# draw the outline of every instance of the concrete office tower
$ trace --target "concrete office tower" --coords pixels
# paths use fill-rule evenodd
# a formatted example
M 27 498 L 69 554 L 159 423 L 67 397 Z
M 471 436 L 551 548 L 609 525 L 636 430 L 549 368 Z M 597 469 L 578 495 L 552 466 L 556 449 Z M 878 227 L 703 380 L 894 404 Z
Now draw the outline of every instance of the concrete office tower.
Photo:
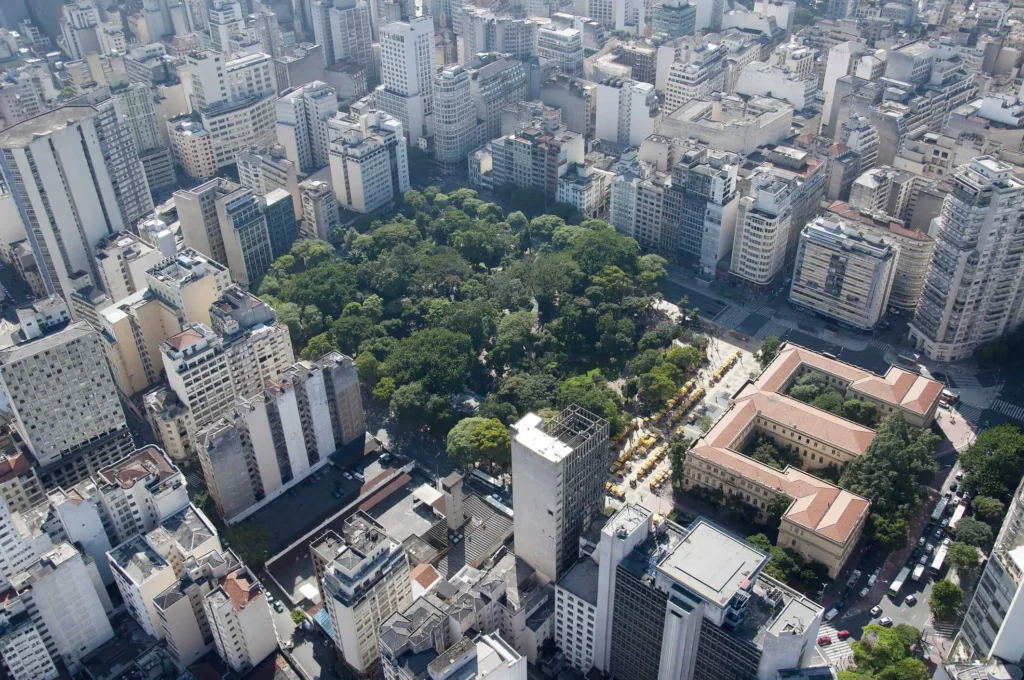
M 663 0 L 654 5 L 652 16 L 652 35 L 665 41 L 680 37 L 694 35 L 696 30 L 697 7 L 683 0 Z
M 725 9 L 725 0 L 699 0 L 696 4 L 696 29 L 712 32 L 720 32 L 723 27 L 723 21 Z
M 859 330 L 870 330 L 877 326 L 886 312 L 895 276 L 899 246 L 884 241 L 876 235 L 863 233 L 855 224 L 820 217 L 802 229 L 797 251 L 789 297 L 791 303 Z
M 255 286 L 269 269 L 276 258 L 287 253 L 298 236 L 298 225 L 295 218 L 292 197 L 282 189 L 276 189 L 263 196 L 257 196 L 247 189 L 242 189 L 217 204 L 217 211 L 225 247 L 228 267 L 235 281 L 245 286 Z
M 209 132 L 204 129 L 201 124 L 192 120 L 191 116 L 187 116 L 167 122 L 170 147 L 175 160 L 181 167 L 185 174 L 189 177 L 200 180 L 214 177 L 217 171 L 217 165 L 215 160 L 212 137 Z
M 37 461 L 44 486 L 70 485 L 121 458 L 133 448 L 116 386 L 107 364 L 103 337 L 86 322 L 77 322 L 45 334 L 41 331 L 31 332 L 25 342 L 0 350 L 0 380 L 8 398 L 14 426 Z
M 841 123 L 839 135 L 839 141 L 851 150 L 861 154 L 861 173 L 865 172 L 875 167 L 879 157 L 880 139 L 878 131 L 868 118 L 863 116 L 855 116 Z
M 1024 618 L 1024 600 L 1020 596 L 1024 578 L 1024 536 L 1020 531 L 1024 517 L 1024 485 L 1020 485 L 1015 492 L 981 577 L 986 587 L 976 589 L 960 631 L 955 640 L 950 658 L 987 660 L 996 657 L 1003 659 L 1020 658 L 1024 653 L 1024 641 L 1015 633 Z
M 313 81 L 285 93 L 275 104 L 276 118 L 276 137 L 285 150 L 285 155 L 304 173 L 310 173 L 325 167 L 329 164 L 330 141 L 327 122 L 338 110 L 336 91 L 322 81 Z
M 609 213 L 612 181 L 615 177 L 614 173 L 600 168 L 593 164 L 589 165 L 572 164 L 559 179 L 556 201 L 574 206 L 583 218 L 606 219 Z
M 586 674 L 594 665 L 601 650 L 594 637 L 597 625 L 596 619 L 599 593 L 599 566 L 591 556 L 581 556 L 580 560 L 570 568 L 557 585 L 555 604 L 555 642 L 565 655 L 566 661 L 581 673 Z
M 432 115 L 433 111 L 431 90 L 436 69 L 434 50 L 434 36 L 433 23 L 430 16 L 421 16 L 406 22 L 396 22 L 380 28 L 381 73 L 382 85 L 377 91 L 378 107 L 400 122 L 410 144 L 417 144 L 421 138 L 432 134 L 433 129 Z
M 6 587 L 0 594 L 0 656 L 8 673 L 13 680 L 57 680 L 60 676 L 56 666 L 47 649 L 43 637 L 45 628 L 32 622 L 25 600 L 13 587 Z
M 298 183 L 298 170 L 296 162 L 286 157 L 286 148 L 278 143 L 272 146 L 253 145 L 245 148 L 236 155 L 236 162 L 240 183 L 258 196 L 265 196 L 279 188 L 291 196 L 296 220 L 300 220 L 302 216 L 301 207 L 301 199 Z
M 361 66 L 366 72 L 367 80 L 375 85 L 378 81 L 377 63 L 374 57 L 373 44 L 376 34 L 376 27 L 383 24 L 374 23 L 372 19 L 372 7 L 364 0 L 334 0 L 334 6 L 328 11 L 331 30 L 331 42 L 324 45 L 326 56 L 328 47 L 333 47 L 333 60 L 329 65 L 342 60 Z
M 649 511 L 629 505 L 614 515 L 601 534 L 597 621 L 603 622 L 597 633 L 595 651 L 606 640 L 607 673 L 623 680 L 655 680 L 661 676 L 688 680 L 708 680 L 733 677 L 776 678 L 781 670 L 801 667 L 807 648 L 817 637 L 823 611 L 818 604 L 761 573 L 769 557 L 738 538 L 700 519 L 685 528 L 667 521 L 652 530 Z
M 87 55 L 99 53 L 100 48 L 97 30 L 101 22 L 99 13 L 92 0 L 77 0 L 70 4 L 66 4 L 61 7 L 62 15 L 60 23 L 64 45 L 73 61 L 84 59 Z
M 162 260 L 146 271 L 146 283 L 151 293 L 168 304 L 186 322 L 212 324 L 210 310 L 211 306 L 231 284 L 230 274 L 226 267 L 191 248 L 183 248 L 175 257 Z
M 480 54 L 465 62 L 464 67 L 468 71 L 470 82 L 470 96 L 476 107 L 476 117 L 483 122 L 483 134 L 481 144 L 501 135 L 501 122 L 502 110 L 509 105 L 514 106 L 525 99 L 527 86 L 527 74 L 522 62 L 515 59 L 504 58 L 496 54 Z
M 536 56 L 553 61 L 557 71 L 567 76 L 582 76 L 584 51 L 583 47 L 582 34 L 578 29 L 568 28 L 542 27 L 538 30 Z
M 730 274 L 744 282 L 759 287 L 771 285 L 785 264 L 793 211 L 793 187 L 788 183 L 774 177 L 769 173 L 759 173 L 751 178 L 750 195 L 742 197 L 739 201 L 731 261 Z
M 18 575 L 38 560 L 43 550 L 52 547 L 52 543 L 48 543 L 33 538 L 20 515 L 15 519 L 6 503 L 0 503 L 0 539 L 6 546 L 0 554 L 0 582 L 9 583 Z
M 603 476 L 609 453 L 608 422 L 575 405 L 567 408 L 546 422 L 532 412 L 513 425 L 512 471 L 514 482 L 514 501 L 519 510 L 514 517 L 517 555 L 537 571 L 538 577 L 547 583 L 559 579 L 577 559 L 580 534 L 603 509 Z
M 270 607 L 270 598 L 248 568 L 242 566 L 222 579 L 219 587 L 204 598 L 203 604 L 218 653 L 233 670 L 239 673 L 248 671 L 276 651 L 278 642 Z
M 399 199 L 410 186 L 406 145 L 403 136 L 403 123 L 382 111 L 371 111 L 363 114 L 339 114 L 329 122 L 331 129 L 331 179 L 339 204 L 346 209 L 362 213 L 372 212 Z
M 486 9 L 474 7 L 463 8 L 462 23 L 462 33 L 458 35 L 459 45 L 458 49 L 460 62 L 464 64 L 478 54 L 491 52 L 508 55 L 516 59 L 524 59 L 535 55 L 538 23 L 530 19 L 517 19 L 511 16 L 498 16 Z
M 304 238 L 311 238 L 323 240 L 329 240 L 334 229 L 340 224 L 339 206 L 330 183 L 317 180 L 308 180 L 300 184 L 301 195 L 303 206 L 303 221 L 299 226 L 300 236 Z
M 263 52 L 274 58 L 281 56 L 284 50 L 283 39 L 277 15 L 273 11 L 265 10 L 249 15 L 249 19 L 255 24 L 249 30 L 255 32 L 259 39 Z
M 231 55 L 233 38 L 245 32 L 245 24 L 240 3 L 235 0 L 213 0 L 207 10 L 209 17 L 208 32 L 210 36 L 210 43 L 213 49 L 225 55 Z
M 1013 167 L 990 156 L 981 156 L 960 167 L 952 178 L 953 189 L 945 198 L 936 235 L 936 245 L 920 303 L 910 327 L 910 339 L 932 359 L 938 361 L 953 361 L 970 356 L 980 346 L 1015 330 L 1024 320 L 1024 266 L 1017 255 L 1024 246 L 1024 224 L 1019 219 L 1024 206 L 1024 184 L 1013 175 Z
M 728 53 L 725 45 L 708 44 L 686 52 L 686 59 L 674 61 L 669 67 L 665 88 L 665 108 L 667 112 L 672 112 L 694 99 L 709 99 L 713 93 L 723 91 L 725 84 L 725 58 Z
M 518 125 L 516 133 L 503 136 L 491 142 L 493 167 L 492 180 L 495 187 L 509 182 L 521 187 L 532 186 L 542 190 L 553 201 L 557 195 L 559 177 L 574 163 L 581 165 L 584 161 L 584 140 L 582 135 L 569 131 L 561 124 L 547 130 L 542 121 L 536 119 L 531 123 Z
M 99 306 L 95 319 L 89 322 L 107 338 L 107 356 L 115 382 L 122 393 L 132 397 L 160 379 L 161 364 L 152 360 L 159 356 L 158 349 L 161 341 L 180 330 L 179 311 L 145 288 L 108 306 Z M 105 302 L 110 300 L 104 295 Z
M 111 608 L 106 592 L 101 588 L 95 566 L 91 558 L 84 558 L 71 543 L 62 542 L 44 554 L 12 583 L 15 588 L 27 602 L 27 608 L 33 622 L 41 631 L 46 648 L 52 659 L 60 659 L 70 673 L 77 673 L 82 669 L 81 660 L 114 636 L 106 614 Z
M 413 603 L 408 559 L 403 545 L 389 537 L 378 523 L 361 511 L 344 522 L 342 542 L 335 546 L 323 576 L 321 596 L 330 617 L 338 650 L 346 662 L 356 673 L 363 675 L 373 671 L 379 662 L 378 632 L 381 625 L 394 613 L 404 611 Z
M 154 446 L 146 446 L 125 459 L 99 472 L 94 479 L 96 489 L 110 523 L 110 532 L 118 544 L 140 533 L 147 533 L 172 516 L 185 509 L 189 503 L 185 479 L 183 475 L 162 450 Z
M 898 220 L 903 220 L 916 186 L 916 177 L 911 172 L 896 170 L 889 166 L 880 166 L 861 174 L 851 185 L 849 204 L 853 207 L 866 212 L 886 215 Z
M 146 287 L 146 272 L 151 268 L 165 259 L 161 252 L 144 243 L 136 236 L 130 232 L 120 232 L 102 239 L 96 246 L 96 262 L 101 285 L 111 300 L 119 300 Z
M 222 265 L 228 263 L 218 217 L 217 202 L 242 189 L 241 185 L 222 178 L 215 178 L 193 189 L 176 191 L 174 196 L 179 216 L 181 230 L 186 246 Z
M 626 146 L 639 147 L 644 140 L 653 133 L 661 111 L 658 102 L 658 98 L 653 85 L 649 83 L 615 79 L 610 79 L 598 84 L 596 110 L 596 134 L 599 139 Z
M 175 186 L 176 182 L 170 151 L 165 144 L 159 130 L 153 98 L 152 88 L 142 83 L 131 83 L 123 88 L 112 90 L 112 95 L 119 101 L 121 110 L 132 134 L 143 168 L 150 191 L 154 193 L 161 193 Z
M 432 92 L 435 117 L 434 140 L 434 155 L 436 164 L 441 172 L 448 175 L 456 175 L 466 171 L 468 154 L 483 142 L 482 136 L 483 126 L 478 124 L 476 107 L 470 96 L 470 76 L 466 70 L 457 65 L 442 69 L 435 77 Z
M 325 74 L 325 66 L 323 54 L 324 49 L 322 45 L 310 43 L 299 43 L 287 47 L 287 53 L 274 58 L 275 71 L 278 89 L 282 91 L 301 86 L 307 83 L 324 80 Z
M 699 264 L 701 271 L 706 275 L 715 273 L 719 261 L 726 257 L 733 247 L 739 197 L 737 190 L 738 159 L 734 154 L 699 147 L 683 152 L 672 170 L 672 183 L 665 200 L 665 222 L 678 225 L 677 249 L 680 254 Z
M 108 100 L 97 107 L 85 106 L 64 107 L 13 126 L 0 133 L 0 150 L 4 157 L 2 167 L 5 184 L 15 189 L 13 194 L 24 223 L 32 233 L 33 249 L 47 290 L 68 297 L 81 286 L 98 283 L 94 265 L 95 246 L 105 235 L 130 229 L 140 217 L 152 211 L 152 198 L 127 124 L 122 121 L 116 101 Z
M 250 398 L 239 398 L 225 415 L 198 434 L 199 457 L 208 486 L 221 515 L 229 522 L 239 521 L 289 489 L 326 464 L 331 453 L 340 462 L 354 460 L 363 452 L 365 425 L 357 375 L 352 359 L 338 353 L 331 353 L 314 362 L 300 361 L 282 371 L 280 379 L 267 382 L 267 388 Z

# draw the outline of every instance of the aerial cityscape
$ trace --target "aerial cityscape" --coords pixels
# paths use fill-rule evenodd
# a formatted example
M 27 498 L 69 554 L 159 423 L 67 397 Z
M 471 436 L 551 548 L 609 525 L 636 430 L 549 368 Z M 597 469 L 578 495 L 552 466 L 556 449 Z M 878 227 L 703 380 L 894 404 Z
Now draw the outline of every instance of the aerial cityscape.
M 0 679 L 49 680 L 1024 680 L 1024 0 L 0 0 Z

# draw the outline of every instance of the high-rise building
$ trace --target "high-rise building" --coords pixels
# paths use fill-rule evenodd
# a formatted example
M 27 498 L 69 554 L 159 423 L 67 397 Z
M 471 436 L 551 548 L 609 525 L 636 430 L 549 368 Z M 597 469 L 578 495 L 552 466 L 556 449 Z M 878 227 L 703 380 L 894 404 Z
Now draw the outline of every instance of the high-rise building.
M 19 310 L 20 328 L 19 343 L 0 349 L 0 377 L 15 427 L 40 467 L 40 475 L 46 488 L 74 483 L 123 457 L 133 448 L 116 386 L 107 363 L 103 337 L 86 322 L 71 323 L 66 304 L 56 296 Z
M 580 534 L 600 512 L 603 504 L 603 472 L 606 468 L 609 451 L 607 422 L 574 404 L 547 422 L 531 412 L 513 426 L 512 465 L 514 500 L 518 511 L 514 518 L 517 556 L 535 569 L 542 580 L 549 582 L 558 580 L 577 559 Z
M 114 544 L 118 544 L 140 533 L 148 533 L 168 518 L 186 508 L 189 502 L 184 476 L 159 448 L 153 446 L 147 446 L 111 466 L 100 471 L 93 479 L 110 525 L 109 531 L 115 538 Z
M 861 155 L 861 173 L 865 172 L 875 167 L 879 155 L 880 139 L 878 131 L 868 118 L 864 116 L 855 116 L 841 123 L 838 141 Z
M 213 49 L 226 55 L 230 55 L 233 47 L 232 39 L 245 32 L 245 24 L 240 3 L 236 0 L 213 0 L 206 9 L 208 16 L 208 31 Z
M 1018 328 L 1024 320 L 1024 262 L 1020 259 L 1024 246 L 1024 223 L 1020 219 L 1024 204 L 1024 184 L 1014 176 L 1012 166 L 989 156 L 981 156 L 960 167 L 952 177 L 952 191 L 946 195 L 939 221 L 935 247 L 921 299 L 910 327 L 910 340 L 933 360 L 952 361 L 971 356 L 977 348 Z
M 381 111 L 371 111 L 366 113 L 339 114 L 329 122 L 331 133 L 330 167 L 332 184 L 339 204 L 347 209 L 362 213 L 373 212 L 399 199 L 410 186 L 407 154 L 402 122 Z
M 606 219 L 610 205 L 611 190 L 614 174 L 593 164 L 572 164 L 560 178 L 558 183 L 557 202 L 574 206 L 579 214 L 585 218 Z
M 303 221 L 299 228 L 301 237 L 325 240 L 330 238 L 332 232 L 340 223 L 339 205 L 330 183 L 317 180 L 307 180 L 300 184 L 301 197 L 303 208 Z
M 719 152 L 699 146 L 682 152 L 678 161 L 672 170 L 672 183 L 665 201 L 665 223 L 678 225 L 676 243 L 680 255 L 698 263 L 704 274 L 714 274 L 720 260 L 726 257 L 733 246 L 738 201 L 737 182 L 738 161 L 736 155 L 726 152 Z
M 249 569 L 242 565 L 219 580 L 219 587 L 204 597 L 203 604 L 218 653 L 233 670 L 239 673 L 247 672 L 276 651 L 278 642 L 270 607 L 270 597 Z
M 652 16 L 652 35 L 663 40 L 669 40 L 680 37 L 694 35 L 696 30 L 697 7 L 683 0 L 662 0 L 654 5 Z
M 536 21 L 529 19 L 518 19 L 514 17 L 497 15 L 486 9 L 470 6 L 462 9 L 462 30 L 458 35 L 458 54 L 463 65 L 481 53 L 493 53 L 506 54 L 515 59 L 523 59 L 535 55 L 538 25 Z
M 279 144 L 271 146 L 252 145 L 239 152 L 236 156 L 236 162 L 240 183 L 259 196 L 264 196 L 279 188 L 291 195 L 296 219 L 301 219 L 301 198 L 298 185 L 298 170 L 296 162 L 287 157 L 285 147 Z
M 723 91 L 725 82 L 725 58 L 728 53 L 725 45 L 710 43 L 691 50 L 686 50 L 682 57 L 674 61 L 669 68 L 665 89 L 665 110 L 671 113 L 693 99 L 705 99 L 713 93 Z
M 365 428 L 358 378 L 352 359 L 335 352 L 314 361 L 300 361 L 282 372 L 280 379 L 269 381 L 265 390 L 246 398 L 240 396 L 226 414 L 197 434 L 199 459 L 211 494 L 221 515 L 230 522 L 243 518 L 283 493 L 326 464 L 331 453 L 340 464 L 356 460 L 363 452 Z
M 120 103 L 121 110 L 130 129 L 139 155 L 150 191 L 154 193 L 161 193 L 175 186 L 176 182 L 170 151 L 164 142 L 158 126 L 151 85 L 136 82 L 119 89 L 112 90 L 112 94 Z
M 215 160 L 212 137 L 208 131 L 203 128 L 201 123 L 194 121 L 190 115 L 168 121 L 168 132 L 171 150 L 175 160 L 179 164 L 187 176 L 197 179 L 206 179 L 214 177 L 218 167 Z
M 5 548 L 0 557 L 0 583 L 8 583 L 38 560 L 41 554 L 52 547 L 52 542 L 46 534 L 36 537 L 30 535 L 22 517 L 18 516 L 16 521 L 15 516 L 8 508 L 5 502 L 0 507 L 0 538 L 5 544 Z
M 657 94 L 652 84 L 619 79 L 608 79 L 597 85 L 596 120 L 596 134 L 599 139 L 626 146 L 639 147 L 644 140 L 653 133 L 660 113 Z
M 436 69 L 434 49 L 434 31 L 432 17 L 420 16 L 405 22 L 397 22 L 384 26 L 380 30 L 381 73 L 382 85 L 376 92 L 377 104 L 382 110 L 400 122 L 410 144 L 417 144 L 419 139 L 432 133 L 432 118 L 433 110 L 431 90 Z
M 327 122 L 338 110 L 336 91 L 325 83 L 316 81 L 298 87 L 284 94 L 276 103 L 277 139 L 284 148 L 287 158 L 295 164 L 301 172 L 309 173 L 327 166 L 329 162 L 330 141 Z
M 696 28 L 699 30 L 705 30 L 711 32 L 718 32 L 722 30 L 725 10 L 725 0 L 699 0 L 696 4 L 697 13 L 696 16 Z
M 872 330 L 886 313 L 895 275 L 899 246 L 885 241 L 877 235 L 863 232 L 856 224 L 822 217 L 804 227 L 799 240 L 789 296 L 791 303 L 859 330 Z
M 790 184 L 775 178 L 769 173 L 753 175 L 750 194 L 739 199 L 731 261 L 730 274 L 754 286 L 768 286 L 782 270 L 786 257 L 793 212 L 792 197 L 794 189 Z
M 101 19 L 93 0 L 74 0 L 76 1 L 62 6 L 61 30 L 65 45 L 70 55 L 72 60 L 80 60 L 91 54 L 97 54 L 101 51 L 97 32 Z
M 542 121 L 535 120 L 530 123 L 519 125 L 515 133 L 499 137 L 491 142 L 492 160 L 492 181 L 494 186 L 510 183 L 520 187 L 537 187 L 551 200 L 556 199 L 559 179 L 573 163 L 580 164 L 584 162 L 584 140 L 582 135 L 568 131 L 564 125 L 558 125 L 549 131 Z
M 536 56 L 552 61 L 559 72 L 567 76 L 582 76 L 584 52 L 582 34 L 578 29 L 547 26 L 538 30 Z
M 888 166 L 880 166 L 861 174 L 851 185 L 849 203 L 854 208 L 871 213 L 887 215 L 898 220 L 903 220 L 908 206 L 916 187 L 916 177 L 908 171 L 900 171 Z
M 463 67 L 455 65 L 444 68 L 434 77 L 432 92 L 434 111 L 434 158 L 440 170 L 447 174 L 458 174 L 467 170 L 467 156 L 482 143 L 483 126 L 478 123 L 476 107 L 470 95 L 470 75 Z
M 412 603 L 412 595 L 408 557 L 402 544 L 392 539 L 378 523 L 361 511 L 345 521 L 340 543 L 334 545 L 325 568 L 321 589 L 321 596 L 331 621 L 338 650 L 347 664 L 360 674 L 371 672 L 379 662 L 378 630 L 393 613 L 405 611 Z
M 146 287 L 146 272 L 165 258 L 163 253 L 143 242 L 131 232 L 119 232 L 104 238 L 96 246 L 96 263 L 101 285 L 110 300 L 120 300 Z
M 4 181 L 13 191 L 15 202 L 31 237 L 32 247 L 47 290 L 68 297 L 81 286 L 99 284 L 94 265 L 94 249 L 100 240 L 112 233 L 126 231 L 153 208 L 152 200 L 128 125 L 122 120 L 117 100 L 107 100 L 96 107 L 78 106 L 64 107 L 13 126 L 0 133 L 0 151 Z
M 192 189 L 176 191 L 174 195 L 185 245 L 217 263 L 227 264 L 227 257 L 218 216 L 217 201 L 225 199 L 241 189 L 240 185 L 223 178 L 216 178 Z
M 230 273 L 226 267 L 191 248 L 183 248 L 173 257 L 161 261 L 146 271 L 146 283 L 150 292 L 174 309 L 183 323 L 192 322 L 212 325 L 211 307 L 231 285 Z
M 476 107 L 476 116 L 484 125 L 481 143 L 491 140 L 501 135 L 501 122 L 502 110 L 508 106 L 515 106 L 526 98 L 527 76 L 523 63 L 517 60 L 505 58 L 497 54 L 479 54 L 464 63 L 470 79 L 470 95 Z
M 12 586 L 1 592 L 0 608 L 0 655 L 7 670 L 13 680 L 57 680 L 60 676 L 56 666 L 47 649 L 39 626 L 32 622 L 25 600 Z

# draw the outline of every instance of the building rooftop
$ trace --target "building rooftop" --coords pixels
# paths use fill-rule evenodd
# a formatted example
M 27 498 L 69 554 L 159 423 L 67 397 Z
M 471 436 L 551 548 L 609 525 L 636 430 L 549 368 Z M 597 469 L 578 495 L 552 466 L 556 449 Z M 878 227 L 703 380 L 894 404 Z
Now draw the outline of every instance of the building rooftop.
M 100 471 L 99 476 L 105 483 L 119 486 L 125 489 L 131 488 L 140 480 L 147 480 L 154 476 L 157 483 L 162 483 L 179 473 L 178 469 L 172 464 L 166 455 L 160 448 L 150 445 L 138 450 L 131 456 L 115 464 Z
M 0 132 L 0 148 L 17 148 L 26 146 L 40 137 L 55 132 L 62 130 L 94 115 L 97 111 L 93 106 L 66 106 L 39 115 L 16 124 Z
M 137 585 L 143 583 L 159 570 L 169 567 L 168 563 L 147 541 L 145 537 L 138 535 L 113 549 L 107 553 L 113 562 Z
M 217 535 L 216 531 L 207 519 L 193 506 L 189 506 L 164 520 L 158 527 L 148 533 L 147 538 L 155 545 L 159 547 L 171 542 L 176 543 L 184 553 L 192 554 L 194 550 L 204 543 Z
M 599 565 L 589 557 L 585 557 L 576 562 L 557 584 L 559 588 L 567 591 L 596 607 L 597 603 Z
M 746 542 L 699 518 L 688 530 L 684 538 L 676 544 L 658 567 L 664 574 L 720 608 L 724 608 L 739 590 L 748 590 L 760 571 L 769 561 L 769 556 Z

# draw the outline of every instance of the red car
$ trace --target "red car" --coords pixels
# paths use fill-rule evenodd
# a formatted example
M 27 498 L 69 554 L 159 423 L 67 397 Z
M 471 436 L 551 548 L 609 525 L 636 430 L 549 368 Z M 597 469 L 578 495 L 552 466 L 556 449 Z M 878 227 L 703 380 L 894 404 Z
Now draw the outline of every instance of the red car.
M 832 638 L 826 635 L 822 635 L 817 640 L 817 644 L 822 646 L 826 645 L 830 645 L 832 642 Z
M 847 630 L 842 630 L 837 633 L 837 636 L 839 640 L 844 640 L 848 639 L 851 635 L 851 633 Z

